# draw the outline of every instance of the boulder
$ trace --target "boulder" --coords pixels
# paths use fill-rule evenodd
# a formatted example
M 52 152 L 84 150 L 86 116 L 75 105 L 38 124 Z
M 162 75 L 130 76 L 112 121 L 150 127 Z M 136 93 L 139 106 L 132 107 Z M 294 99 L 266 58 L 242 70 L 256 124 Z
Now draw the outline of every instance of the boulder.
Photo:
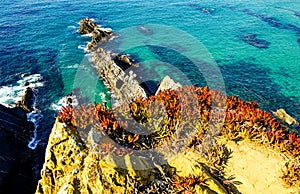
M 159 93 L 159 92 L 167 89 L 174 90 L 180 87 L 182 87 L 180 83 L 179 82 L 177 83 L 172 79 L 168 76 L 165 76 L 163 80 L 160 82 L 157 92 L 156 90 L 156 94 Z
M 292 125 L 297 126 L 299 125 L 299 122 L 287 113 L 286 112 L 284 109 L 279 109 L 275 112 L 273 112 L 274 114 L 275 115 L 282 121 L 288 124 L 288 125 Z

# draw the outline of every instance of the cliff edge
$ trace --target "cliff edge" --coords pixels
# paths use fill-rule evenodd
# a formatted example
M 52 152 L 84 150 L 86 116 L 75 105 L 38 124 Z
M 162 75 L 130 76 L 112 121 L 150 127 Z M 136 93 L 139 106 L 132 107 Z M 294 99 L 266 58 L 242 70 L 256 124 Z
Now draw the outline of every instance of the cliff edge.
M 196 181 L 192 183 L 194 188 L 200 193 L 227 193 L 226 189 L 210 174 L 206 167 L 196 162 L 200 156 L 195 153 L 188 151 L 174 158 L 164 165 L 157 165 L 157 167 L 143 170 L 137 170 L 133 169 L 134 164 L 137 160 L 129 153 L 125 153 L 120 156 L 113 153 L 100 153 L 84 143 L 76 129 L 56 120 L 55 124 L 50 135 L 48 145 L 46 151 L 46 159 L 41 174 L 42 177 L 38 184 L 36 194 L 84 193 L 94 194 L 109 193 L 167 193 L 185 191 L 179 186 L 173 185 L 172 181 L 175 177 L 189 177 L 191 173 L 196 177 L 203 177 L 206 181 L 204 188 L 204 182 Z M 117 165 L 117 160 L 124 160 L 124 164 L 126 164 L 126 168 L 122 168 Z M 143 160 L 145 166 L 148 160 Z
M 33 170 L 32 170 L 34 162 L 34 155 L 33 151 L 27 146 L 30 140 L 33 133 L 34 127 L 33 123 L 27 121 L 26 113 L 30 112 L 32 108 L 32 97 L 33 97 L 31 88 L 27 88 L 24 96 L 20 102 L 18 102 L 17 107 L 13 108 L 9 108 L 4 106 L 0 104 L 0 165 L 0 193 L 8 193 L 12 194 L 27 193 L 33 193 L 35 188 L 36 183 Z

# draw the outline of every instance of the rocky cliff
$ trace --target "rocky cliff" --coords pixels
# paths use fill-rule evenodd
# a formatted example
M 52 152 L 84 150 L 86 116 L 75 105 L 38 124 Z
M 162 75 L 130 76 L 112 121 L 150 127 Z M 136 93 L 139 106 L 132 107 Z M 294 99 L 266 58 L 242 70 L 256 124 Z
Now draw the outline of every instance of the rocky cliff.
M 0 193 L 6 194 L 7 193 L 14 194 L 25 193 L 33 193 L 36 183 L 32 169 L 34 161 L 34 156 L 32 150 L 28 148 L 28 144 L 33 133 L 34 128 L 33 123 L 27 121 L 26 113 L 31 110 L 32 104 L 32 98 L 31 94 L 32 89 L 28 88 L 26 94 L 16 108 L 8 108 L 2 105 L 0 105 L 0 166 Z
M 195 182 L 193 186 L 199 193 L 227 193 L 223 186 L 214 178 L 210 174 L 205 167 L 196 162 L 200 156 L 196 153 L 187 151 L 169 160 L 165 165 L 158 165 L 154 168 L 142 170 L 135 170 L 133 167 L 138 160 L 143 165 L 147 166 L 147 160 L 143 159 L 137 160 L 133 155 L 127 154 L 120 156 L 112 153 L 104 154 L 104 152 L 99 152 L 95 150 L 90 142 L 86 144 L 82 141 L 76 128 L 67 126 L 57 120 L 52 130 L 46 151 L 46 158 L 44 166 L 41 173 L 42 178 L 39 183 L 35 194 L 84 193 L 94 194 L 109 193 L 175 193 L 179 193 L 179 189 L 170 182 L 174 175 L 182 177 L 188 177 L 191 173 L 197 176 L 205 177 L 205 187 L 202 187 L 201 182 Z M 121 159 L 126 167 L 117 165 Z

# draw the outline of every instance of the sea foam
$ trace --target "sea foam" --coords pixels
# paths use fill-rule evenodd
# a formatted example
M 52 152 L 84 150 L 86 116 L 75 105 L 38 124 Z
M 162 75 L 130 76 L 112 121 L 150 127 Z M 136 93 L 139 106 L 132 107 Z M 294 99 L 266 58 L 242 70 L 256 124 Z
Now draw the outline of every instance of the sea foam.
M 22 74 L 21 77 L 22 78 L 15 83 L 17 84 L 6 86 L 0 86 L 0 103 L 8 107 L 14 107 L 16 103 L 17 102 L 21 100 L 23 95 L 24 95 L 25 91 L 28 86 L 25 86 L 25 82 L 29 82 L 29 87 L 33 88 L 34 89 L 40 87 L 41 87 L 45 84 L 42 81 L 42 76 L 39 74 L 31 74 L 33 75 Z

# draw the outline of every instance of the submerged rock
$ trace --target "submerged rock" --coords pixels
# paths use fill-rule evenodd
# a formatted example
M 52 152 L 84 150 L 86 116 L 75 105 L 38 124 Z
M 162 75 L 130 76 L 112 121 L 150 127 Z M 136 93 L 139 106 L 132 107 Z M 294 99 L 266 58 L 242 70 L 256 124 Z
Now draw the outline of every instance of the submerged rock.
M 99 43 L 103 43 L 109 40 L 113 35 L 113 34 L 111 31 L 103 29 L 101 29 L 95 24 L 93 20 L 89 18 L 84 18 L 86 19 L 82 19 L 79 23 L 80 23 L 80 27 L 78 31 L 81 34 L 88 34 L 92 33 L 92 41 L 87 45 L 88 50 L 90 50 L 94 49 L 97 45 Z
M 287 113 L 286 112 L 284 109 L 279 109 L 275 112 L 273 112 L 278 118 L 289 125 L 299 126 L 297 125 L 299 125 L 299 122 Z
M 154 34 L 154 32 L 150 29 L 143 25 L 141 25 L 137 27 L 138 31 L 145 35 L 145 36 L 149 36 Z
M 262 39 L 258 39 L 256 34 L 244 34 L 246 35 L 241 35 L 239 38 L 245 42 L 257 48 L 268 48 L 270 44 L 271 43 L 267 41 Z

